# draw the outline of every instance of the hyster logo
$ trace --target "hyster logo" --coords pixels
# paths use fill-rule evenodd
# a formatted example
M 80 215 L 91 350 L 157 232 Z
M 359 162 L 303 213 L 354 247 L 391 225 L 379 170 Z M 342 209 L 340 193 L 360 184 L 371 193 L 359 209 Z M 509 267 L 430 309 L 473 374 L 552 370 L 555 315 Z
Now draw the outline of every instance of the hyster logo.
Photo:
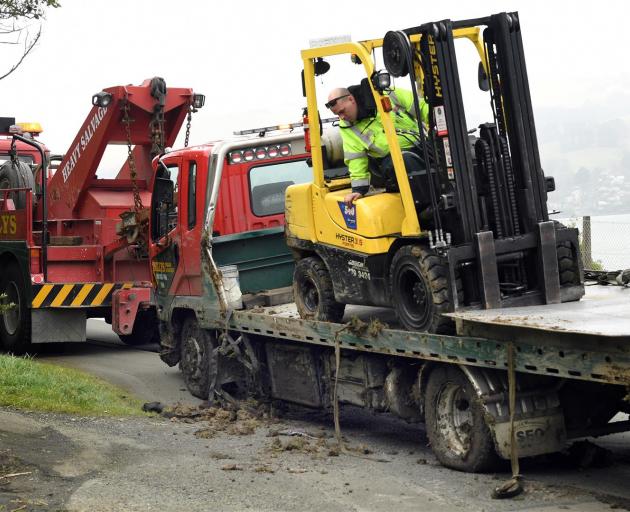
M 428 44 L 430 57 L 431 71 L 433 78 L 433 84 L 436 97 L 442 98 L 442 90 L 441 83 L 440 74 L 437 57 L 437 50 L 433 36 L 429 35 L 428 38 Z
M 8 214 L 4 214 L 0 216 L 0 235 L 15 235 L 17 231 L 17 221 L 15 215 Z
M 65 183 L 74 169 L 81 154 L 86 148 L 107 111 L 109 107 L 99 107 L 94 115 L 90 120 L 85 129 L 81 135 L 79 140 L 70 154 L 67 162 L 61 170 L 64 182 Z

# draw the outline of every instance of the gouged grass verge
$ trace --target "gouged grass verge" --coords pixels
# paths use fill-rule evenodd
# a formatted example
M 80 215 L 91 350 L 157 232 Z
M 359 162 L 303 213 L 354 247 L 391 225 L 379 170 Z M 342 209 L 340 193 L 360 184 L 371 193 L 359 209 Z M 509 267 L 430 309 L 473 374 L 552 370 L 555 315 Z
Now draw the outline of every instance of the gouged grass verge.
M 100 379 L 77 370 L 57 366 L 36 361 L 29 357 L 17 357 L 10 355 L 0 355 L 0 406 L 7 406 L 32 411 L 68 413 L 89 416 L 119 416 L 146 415 L 141 411 L 142 401 L 129 397 L 127 392 Z

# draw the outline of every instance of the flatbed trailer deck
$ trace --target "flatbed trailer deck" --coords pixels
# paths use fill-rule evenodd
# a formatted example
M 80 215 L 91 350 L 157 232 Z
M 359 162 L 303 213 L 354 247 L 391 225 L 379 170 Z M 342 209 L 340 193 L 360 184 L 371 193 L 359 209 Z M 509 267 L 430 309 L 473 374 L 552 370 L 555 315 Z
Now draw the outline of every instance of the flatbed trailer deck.
M 232 311 L 227 322 L 214 324 L 216 328 L 323 346 L 334 346 L 336 338 L 342 348 L 380 354 L 490 368 L 508 368 L 507 344 L 512 342 L 516 350 L 515 369 L 519 372 L 615 384 L 630 385 L 630 290 L 619 287 L 589 286 L 583 301 L 551 305 L 485 310 L 463 311 L 449 314 L 457 320 L 459 336 L 451 336 L 405 331 L 387 325 L 396 319 L 390 309 L 359 307 L 349 308 L 343 320 L 350 321 L 355 317 L 367 324 L 377 318 L 381 326 L 370 330 L 374 335 L 360 334 L 360 327 L 349 328 L 344 324 L 301 320 L 294 303 Z

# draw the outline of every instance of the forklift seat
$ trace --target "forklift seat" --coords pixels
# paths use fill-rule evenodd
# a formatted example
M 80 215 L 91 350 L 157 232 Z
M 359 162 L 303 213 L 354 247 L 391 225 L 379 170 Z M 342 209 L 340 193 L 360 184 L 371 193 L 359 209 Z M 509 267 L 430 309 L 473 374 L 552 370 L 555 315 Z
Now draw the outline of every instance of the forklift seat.
M 376 106 L 369 83 L 367 78 L 363 78 L 359 85 L 352 85 L 348 87 L 348 89 L 356 101 L 358 108 L 357 119 L 363 119 L 368 117 L 372 117 L 376 115 Z

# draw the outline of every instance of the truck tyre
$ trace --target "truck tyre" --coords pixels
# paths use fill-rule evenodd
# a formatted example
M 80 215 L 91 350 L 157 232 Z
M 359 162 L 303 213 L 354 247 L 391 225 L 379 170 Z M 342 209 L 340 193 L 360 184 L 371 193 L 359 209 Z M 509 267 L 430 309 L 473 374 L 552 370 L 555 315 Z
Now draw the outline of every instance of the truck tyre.
M 452 469 L 469 472 L 478 472 L 491 471 L 497 467 L 500 460 L 496 452 L 491 434 L 485 422 L 483 408 L 477 397 L 472 385 L 464 374 L 458 368 L 451 366 L 439 366 L 432 371 L 428 379 L 425 397 L 425 410 L 426 432 L 433 452 L 441 464 Z
M 425 248 L 418 246 L 406 246 L 399 249 L 394 256 L 390 269 L 390 287 L 393 306 L 402 325 L 408 330 L 434 333 L 451 334 L 454 330 L 454 325 L 451 319 L 442 315 L 452 310 L 448 292 L 448 269 L 442 259 L 435 253 Z
M 345 306 L 335 300 L 332 281 L 329 272 L 322 260 L 317 257 L 308 257 L 299 261 L 296 265 L 293 278 L 293 287 L 294 299 L 301 318 L 315 320 L 333 322 L 340 322 L 343 317 Z
M 0 340 L 5 351 L 16 354 L 23 354 L 31 347 L 31 318 L 29 305 L 26 296 L 26 289 L 24 276 L 17 262 L 13 261 L 7 264 L 0 279 L 0 294 L 6 294 L 6 298 L 2 298 L 2 303 L 7 305 L 12 303 L 16 305 L 0 315 Z
M 199 327 L 195 318 L 189 317 L 184 322 L 181 333 L 181 337 L 180 348 L 181 352 L 180 361 L 180 367 L 186 386 L 192 395 L 203 400 L 207 400 L 209 392 L 209 360 L 211 356 L 213 345 L 209 332 Z
M 135 320 L 132 332 L 128 335 L 120 334 L 118 335 L 121 341 L 127 345 L 134 346 L 155 343 L 159 343 L 160 339 L 158 325 L 158 320 L 154 309 L 151 309 L 143 311 L 139 311 Z
M 27 188 L 33 191 L 34 187 L 34 177 L 29 164 L 19 161 L 15 164 L 9 160 L 0 166 L 0 189 Z M 16 209 L 23 209 L 26 205 L 26 192 L 20 192 L 11 194 Z M 37 204 L 36 195 L 32 196 L 33 207 Z

